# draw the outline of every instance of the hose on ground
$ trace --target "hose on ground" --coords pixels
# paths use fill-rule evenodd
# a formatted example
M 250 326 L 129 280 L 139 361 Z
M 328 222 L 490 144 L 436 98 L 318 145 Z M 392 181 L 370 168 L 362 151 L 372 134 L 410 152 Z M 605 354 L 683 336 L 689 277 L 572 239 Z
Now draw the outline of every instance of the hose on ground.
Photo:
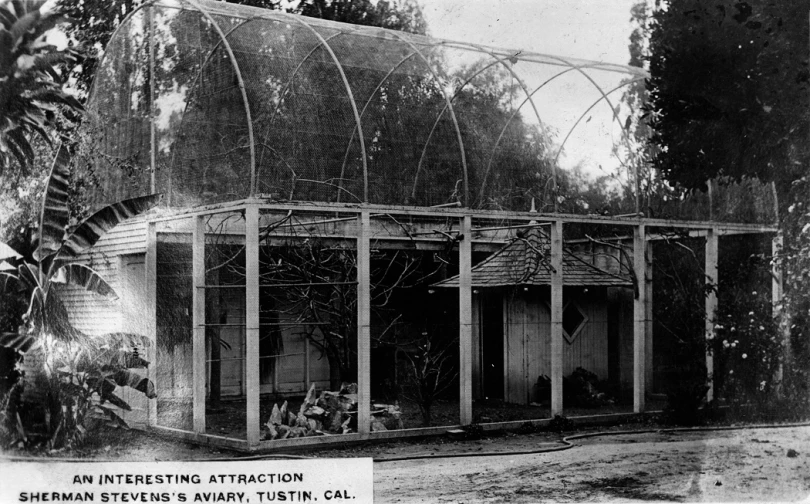
M 751 429 L 769 429 L 803 427 L 810 427 L 810 422 L 801 422 L 797 423 L 771 424 L 756 424 L 733 426 L 689 427 L 593 432 L 569 435 L 560 439 L 561 445 L 527 450 L 493 451 L 484 452 L 464 453 L 422 454 L 372 458 L 375 463 L 429 459 L 509 456 L 539 454 L 567 450 L 577 446 L 573 441 L 581 439 L 608 436 L 634 435 L 656 433 L 663 434 L 667 433 L 725 431 Z M 235 457 L 185 459 L 172 459 L 171 462 L 215 462 L 273 460 L 277 459 L 286 460 L 290 459 L 295 460 L 317 459 L 319 457 L 285 454 L 259 454 Z M 49 462 L 71 463 L 76 462 L 123 462 L 119 459 L 81 458 L 68 458 L 52 457 L 44 458 L 9 456 L 0 455 L 0 461 Z

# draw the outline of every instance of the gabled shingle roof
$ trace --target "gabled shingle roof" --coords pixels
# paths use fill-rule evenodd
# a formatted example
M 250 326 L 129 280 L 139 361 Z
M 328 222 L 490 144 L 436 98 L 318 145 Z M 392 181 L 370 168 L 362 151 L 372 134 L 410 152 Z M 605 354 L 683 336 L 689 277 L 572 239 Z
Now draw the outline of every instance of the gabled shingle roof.
M 472 268 L 472 287 L 493 287 L 523 285 L 551 285 L 550 254 L 550 241 L 548 235 L 533 227 L 480 263 Z M 563 284 L 569 286 L 631 286 L 633 282 L 630 276 L 608 272 L 592 264 L 586 256 L 564 249 L 563 254 Z M 458 275 L 434 284 L 435 287 L 459 287 Z

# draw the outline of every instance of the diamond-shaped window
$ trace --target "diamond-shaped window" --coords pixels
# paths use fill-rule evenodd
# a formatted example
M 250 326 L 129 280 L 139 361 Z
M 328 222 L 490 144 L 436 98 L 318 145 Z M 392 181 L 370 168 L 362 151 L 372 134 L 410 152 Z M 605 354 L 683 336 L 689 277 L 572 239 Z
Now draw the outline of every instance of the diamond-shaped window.
M 563 310 L 563 319 L 562 324 L 565 338 L 570 343 L 573 341 L 584 326 L 588 319 L 576 302 L 569 301 Z

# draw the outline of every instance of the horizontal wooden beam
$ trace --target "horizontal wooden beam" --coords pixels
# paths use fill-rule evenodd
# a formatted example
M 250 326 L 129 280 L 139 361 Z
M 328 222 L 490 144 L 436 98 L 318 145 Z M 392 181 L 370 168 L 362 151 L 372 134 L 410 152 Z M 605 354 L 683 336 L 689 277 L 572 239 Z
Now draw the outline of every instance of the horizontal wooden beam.
M 777 225 L 660 219 L 633 217 L 616 217 L 596 215 L 590 215 L 519 212 L 492 210 L 475 210 L 453 207 L 410 207 L 395 205 L 312 202 L 298 202 L 292 201 L 278 202 L 259 199 L 247 199 L 215 205 L 208 205 L 178 212 L 174 214 L 150 219 L 152 223 L 194 216 L 243 211 L 247 206 L 257 206 L 261 210 L 281 212 L 289 211 L 326 214 L 358 214 L 363 211 L 369 211 L 373 220 L 376 214 L 396 216 L 421 217 L 436 219 L 447 218 L 458 219 L 468 215 L 475 220 L 499 222 L 514 220 L 549 222 L 559 220 L 565 223 L 580 223 L 613 226 L 639 226 L 699 230 L 715 229 L 721 233 L 776 233 Z M 345 215 L 334 218 L 349 217 Z

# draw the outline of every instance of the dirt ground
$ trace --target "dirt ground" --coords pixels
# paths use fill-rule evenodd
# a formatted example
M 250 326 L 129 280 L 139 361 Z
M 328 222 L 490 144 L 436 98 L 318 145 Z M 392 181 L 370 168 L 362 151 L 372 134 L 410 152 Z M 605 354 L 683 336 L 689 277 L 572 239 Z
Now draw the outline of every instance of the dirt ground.
M 736 431 L 608 436 L 576 441 L 577 446 L 568 450 L 541 454 L 387 462 L 375 463 L 375 500 L 379 502 L 476 502 L 489 503 L 510 502 L 655 501 L 678 502 L 751 502 L 804 500 L 810 498 L 810 427 L 775 429 L 748 429 Z
M 317 451 L 295 452 L 300 456 L 325 458 L 356 457 L 374 457 L 375 502 L 395 503 L 436 502 L 460 503 L 621 501 L 730 502 L 796 501 L 810 498 L 810 427 L 750 428 L 730 431 L 658 432 L 621 435 L 612 433 L 627 426 L 602 430 L 606 435 L 573 441 L 575 446 L 564 451 L 519 455 L 508 452 L 538 450 L 562 446 L 560 434 L 547 432 L 523 433 L 488 433 L 486 438 L 474 440 L 455 440 L 443 437 L 365 445 L 339 446 Z M 115 431 L 104 433 L 82 451 L 52 455 L 119 461 L 192 460 L 240 458 L 245 455 L 214 448 L 197 446 L 137 431 Z M 452 457 L 409 460 L 392 460 L 407 457 L 440 456 Z M 650 425 L 638 425 L 642 429 L 650 429 Z

